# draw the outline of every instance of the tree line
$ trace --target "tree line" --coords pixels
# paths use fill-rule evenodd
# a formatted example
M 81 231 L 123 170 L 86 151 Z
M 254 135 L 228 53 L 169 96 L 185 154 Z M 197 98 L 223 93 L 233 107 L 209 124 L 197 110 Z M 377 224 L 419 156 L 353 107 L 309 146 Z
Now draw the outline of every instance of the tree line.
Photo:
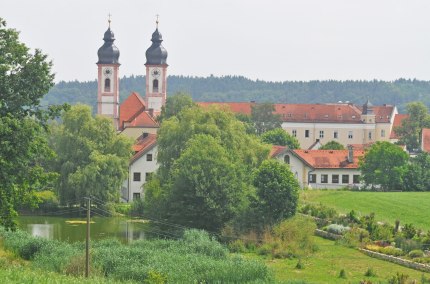
M 294 81 L 274 82 L 258 80 L 251 80 L 242 76 L 199 77 L 170 75 L 167 80 L 169 95 L 182 92 L 190 94 L 194 101 L 237 102 L 250 102 L 248 101 L 279 103 L 331 103 L 348 101 L 360 105 L 369 98 L 374 105 L 390 104 L 396 105 L 401 113 L 405 112 L 407 103 L 414 101 L 420 101 L 430 108 L 430 81 L 425 81 L 413 79 L 400 79 L 393 81 L 384 81 L 376 80 L 368 81 L 356 80 L 338 81 L 334 80 L 320 81 Z M 43 99 L 42 104 L 58 104 L 67 103 L 71 104 L 82 103 L 96 107 L 97 81 L 83 82 L 75 81 L 67 82 L 61 81 L 55 85 Z M 145 76 L 133 76 L 120 78 L 120 99 L 124 100 L 133 90 L 141 95 L 145 96 Z

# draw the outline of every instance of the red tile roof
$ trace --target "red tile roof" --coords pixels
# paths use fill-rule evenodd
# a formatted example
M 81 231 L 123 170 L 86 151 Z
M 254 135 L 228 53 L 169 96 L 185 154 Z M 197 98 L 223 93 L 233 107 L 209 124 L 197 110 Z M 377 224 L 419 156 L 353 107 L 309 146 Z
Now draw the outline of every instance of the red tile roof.
M 400 127 L 402 125 L 402 121 L 410 116 L 407 114 L 396 114 L 394 118 L 393 124 L 392 126 L 392 130 L 390 135 L 390 139 L 397 139 L 399 138 L 395 132 L 395 128 L 398 127 Z
M 430 152 L 430 130 L 429 128 L 425 128 L 423 129 L 422 130 L 422 144 L 421 146 L 423 151 L 428 152 Z
M 327 168 L 338 168 L 340 169 L 345 168 L 349 168 L 353 169 L 358 167 L 359 158 L 364 155 L 364 151 L 360 150 L 353 150 L 353 162 L 351 163 L 348 162 L 348 150 L 291 150 L 295 155 L 309 166 L 313 168 L 318 168 L 322 169 Z
M 312 122 L 343 123 L 363 123 L 361 120 L 362 108 L 352 104 L 342 103 L 337 103 L 333 104 L 274 104 L 275 109 L 274 113 L 281 115 L 281 119 L 286 122 Z M 226 102 L 200 102 L 197 104 L 203 107 L 207 107 L 210 105 L 219 105 L 227 108 L 236 113 L 251 115 L 251 106 L 255 103 L 247 102 L 234 102 L 230 103 Z M 389 105 L 384 105 L 382 106 L 374 106 L 373 108 L 376 122 L 379 123 L 384 122 L 389 123 L 395 106 Z
M 141 110 L 142 111 L 138 112 L 128 120 L 123 121 L 123 127 L 159 127 L 159 125 L 155 120 L 147 111 Z
M 157 143 L 157 135 L 155 134 L 145 133 L 138 137 L 136 142 L 132 147 L 135 152 L 135 153 L 131 159 L 130 164 L 134 163 L 134 162 L 155 146 Z
M 289 149 L 287 148 L 289 147 L 285 146 L 272 145 L 272 147 L 270 151 L 269 156 L 270 158 L 274 158 L 275 157 L 281 153 L 286 149 Z
M 139 113 L 147 108 L 143 99 L 138 93 L 134 92 L 132 92 L 128 98 L 120 105 L 119 110 L 119 117 L 120 129 L 121 131 L 124 127 L 124 122 L 129 120 L 138 113 Z

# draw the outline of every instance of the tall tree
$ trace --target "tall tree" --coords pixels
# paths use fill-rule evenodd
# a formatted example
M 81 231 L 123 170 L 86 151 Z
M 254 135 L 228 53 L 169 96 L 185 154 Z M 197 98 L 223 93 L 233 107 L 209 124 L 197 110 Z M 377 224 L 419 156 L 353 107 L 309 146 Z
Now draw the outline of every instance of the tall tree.
M 360 168 L 363 180 L 366 186 L 377 187 L 384 191 L 391 190 L 398 190 L 402 188 L 404 174 L 408 160 L 408 154 L 400 148 L 400 147 L 389 142 L 381 142 L 379 141 L 372 145 L 366 152 L 363 158 L 360 162 Z
M 53 127 L 52 136 L 50 140 L 50 144 L 57 154 L 54 168 L 60 175 L 58 186 L 61 204 L 75 204 L 81 202 L 83 197 L 93 195 L 104 201 L 119 201 L 119 190 L 128 173 L 128 163 L 131 156 L 131 149 L 132 141 L 125 137 L 117 134 L 110 119 L 100 116 L 92 117 L 90 106 L 80 105 L 75 105 L 62 116 L 63 123 Z
M 261 139 L 263 142 L 268 143 L 273 145 L 288 146 L 288 148 L 293 149 L 298 149 L 300 148 L 300 144 L 296 137 L 295 137 L 291 135 L 283 129 L 281 128 L 277 128 L 270 130 L 262 134 Z
M 221 230 L 225 223 L 229 221 L 241 211 L 246 201 L 246 185 L 243 181 L 244 175 L 240 164 L 232 162 L 228 153 L 222 146 L 219 140 L 207 134 L 198 134 L 188 141 L 186 149 L 175 163 L 172 174 L 172 191 L 169 200 L 168 212 L 167 216 L 171 222 L 178 223 L 188 226 L 213 231 L 217 231 Z
M 294 215 L 296 211 L 298 203 L 298 194 L 300 187 L 297 180 L 287 165 L 273 159 L 264 161 L 256 172 L 254 179 L 254 185 L 256 189 L 258 200 L 257 208 L 261 219 L 265 225 L 272 225 Z
M 251 187 L 252 173 L 268 155 L 269 149 L 254 136 L 246 133 L 244 124 L 237 120 L 232 113 L 215 106 L 205 109 L 198 107 L 187 108 L 178 115 L 164 120 L 158 132 L 158 161 L 160 166 L 152 181 L 145 188 L 145 198 L 146 212 L 150 217 L 165 218 L 179 224 L 214 230 L 218 230 L 229 220 L 235 216 L 242 206 L 243 196 L 247 195 Z
M 275 108 L 273 104 L 269 103 L 261 103 L 251 106 L 251 119 L 253 122 L 256 129 L 258 136 L 270 130 L 281 127 L 281 118 L 279 114 L 274 114 Z
M 47 60 L 47 56 L 37 49 L 33 53 L 19 40 L 18 31 L 8 28 L 5 21 L 0 17 L 0 224 L 9 229 L 15 229 L 13 217 L 17 215 L 16 206 L 25 203 L 35 205 L 33 196 L 36 190 L 48 189 L 52 175 L 44 170 L 42 163 L 46 156 L 51 156 L 52 153 L 47 146 L 43 127 L 48 119 L 54 117 L 63 108 L 54 106 L 47 108 L 40 107 L 40 100 L 53 84 L 54 76 L 51 71 L 52 64 Z
M 421 102 L 412 102 L 407 105 L 407 112 L 409 115 L 409 117 L 403 120 L 401 126 L 396 128 L 395 131 L 400 137 L 399 143 L 406 145 L 407 149 L 411 151 L 415 149 L 419 149 L 420 141 L 420 136 L 422 128 L 426 128 L 430 127 L 430 116 L 427 107 Z
M 430 154 L 424 152 L 419 154 L 415 157 L 411 159 L 410 163 L 408 163 L 406 171 L 404 178 L 404 185 L 403 190 L 408 191 L 430 191 Z
M 167 98 L 166 105 L 162 107 L 161 114 L 157 117 L 157 121 L 160 122 L 173 116 L 177 116 L 182 110 L 195 106 L 190 95 L 188 94 L 179 92 Z

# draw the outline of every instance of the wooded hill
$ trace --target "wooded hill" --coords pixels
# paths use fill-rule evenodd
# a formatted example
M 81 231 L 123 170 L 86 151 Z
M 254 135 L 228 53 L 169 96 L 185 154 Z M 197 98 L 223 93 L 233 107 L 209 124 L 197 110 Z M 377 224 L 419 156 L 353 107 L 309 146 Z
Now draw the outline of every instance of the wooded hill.
M 393 81 L 337 81 L 333 80 L 323 81 L 297 81 L 271 82 L 258 80 L 254 81 L 241 76 L 206 77 L 168 76 L 168 95 L 172 95 L 178 92 L 190 93 L 194 101 L 206 101 L 245 102 L 249 101 L 279 103 L 334 103 L 340 101 L 347 101 L 360 105 L 364 103 L 368 97 L 374 105 L 391 104 L 396 105 L 400 112 L 405 112 L 405 106 L 408 102 L 421 101 L 430 107 L 430 81 L 425 81 L 405 79 L 400 79 Z M 44 98 L 42 104 L 83 103 L 95 107 L 97 98 L 97 81 L 80 82 L 76 81 L 68 82 L 63 81 L 56 84 Z M 133 91 L 138 92 L 141 96 L 145 96 L 145 76 L 132 76 L 120 78 L 120 100 L 124 99 Z

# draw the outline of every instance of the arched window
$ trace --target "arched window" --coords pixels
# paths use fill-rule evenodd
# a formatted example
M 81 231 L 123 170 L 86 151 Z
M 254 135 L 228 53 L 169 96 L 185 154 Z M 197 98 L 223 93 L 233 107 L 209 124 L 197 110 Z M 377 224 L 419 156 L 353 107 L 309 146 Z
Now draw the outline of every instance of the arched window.
M 284 157 L 284 161 L 286 164 L 290 164 L 290 156 L 289 155 L 285 155 Z
M 110 88 L 111 90 L 110 86 L 111 84 L 109 83 L 111 83 L 110 79 L 106 78 L 108 79 L 105 79 L 105 81 L 104 88 L 105 92 L 110 92 Z
M 159 80 L 155 79 L 153 81 L 153 92 L 158 92 L 158 81 Z

